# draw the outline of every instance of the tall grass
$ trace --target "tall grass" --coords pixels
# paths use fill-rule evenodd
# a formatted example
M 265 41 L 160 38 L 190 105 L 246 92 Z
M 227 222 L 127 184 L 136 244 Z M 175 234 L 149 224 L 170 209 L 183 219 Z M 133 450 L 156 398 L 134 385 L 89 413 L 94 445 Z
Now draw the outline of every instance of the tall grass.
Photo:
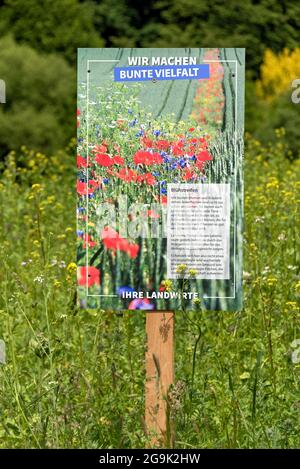
M 75 269 L 75 220 L 73 151 L 71 147 L 65 151 L 50 157 L 24 150 L 9 155 L 3 168 L 0 184 L 1 215 L 0 336 L 6 343 L 6 364 L 0 364 L 0 447 L 60 447 L 133 448 L 147 446 L 143 420 L 144 408 L 145 315 L 140 311 L 121 314 L 96 310 L 91 312 L 79 311 L 76 306 Z M 291 361 L 292 341 L 300 337 L 299 306 L 299 238 L 297 234 L 297 191 L 299 175 L 299 160 L 290 162 L 282 157 L 283 148 L 279 133 L 278 144 L 266 149 L 252 139 L 247 141 L 245 188 L 245 306 L 242 312 L 176 312 L 175 335 L 176 400 L 169 405 L 176 424 L 175 448 L 223 448 L 299 447 L 300 401 L 299 397 L 300 365 Z

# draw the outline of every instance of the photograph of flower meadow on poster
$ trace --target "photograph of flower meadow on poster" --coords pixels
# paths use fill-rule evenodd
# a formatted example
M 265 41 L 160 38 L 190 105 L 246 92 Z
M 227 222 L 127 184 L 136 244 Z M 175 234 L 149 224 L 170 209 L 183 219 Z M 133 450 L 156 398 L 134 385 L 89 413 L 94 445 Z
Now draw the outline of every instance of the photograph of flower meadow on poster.
M 78 100 L 77 121 L 78 135 L 77 158 L 77 192 L 78 282 L 79 304 L 86 308 L 161 310 L 183 308 L 196 310 L 199 304 L 208 309 L 238 309 L 242 303 L 241 278 L 242 181 L 244 51 L 240 49 L 125 49 L 79 49 L 78 66 Z M 178 265 L 178 279 L 170 280 L 167 276 L 167 238 L 165 227 L 168 208 L 168 185 L 169 184 L 230 184 L 230 211 L 230 279 L 199 279 L 195 272 L 182 263 Z M 113 81 L 113 67 L 126 64 L 126 58 L 135 54 L 154 56 L 196 56 L 199 63 L 209 63 L 210 78 L 195 80 L 179 80 L 121 83 Z

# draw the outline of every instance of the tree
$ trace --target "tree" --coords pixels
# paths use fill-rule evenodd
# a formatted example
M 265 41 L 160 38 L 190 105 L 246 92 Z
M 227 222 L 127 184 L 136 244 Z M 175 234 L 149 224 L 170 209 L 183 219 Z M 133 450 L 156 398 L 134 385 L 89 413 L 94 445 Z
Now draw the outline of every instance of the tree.
M 63 58 L 52 55 L 41 55 L 27 45 L 18 45 L 10 36 L 0 39 L 0 63 L 1 77 L 6 83 L 6 104 L 0 105 L 0 130 L 1 152 L 2 157 L 8 150 L 17 148 L 23 145 L 46 152 L 50 152 L 64 146 L 75 133 L 75 103 L 76 87 L 75 72 L 66 62 Z
M 1 9 L 0 34 L 4 35 L 9 32 L 13 35 L 17 42 L 25 43 L 39 51 L 49 53 L 56 52 L 62 55 L 70 62 L 76 63 L 77 47 L 99 47 L 103 46 L 103 42 L 99 34 L 94 28 L 93 21 L 95 11 L 93 2 L 80 2 L 76 0 L 5 0 L 4 5 Z

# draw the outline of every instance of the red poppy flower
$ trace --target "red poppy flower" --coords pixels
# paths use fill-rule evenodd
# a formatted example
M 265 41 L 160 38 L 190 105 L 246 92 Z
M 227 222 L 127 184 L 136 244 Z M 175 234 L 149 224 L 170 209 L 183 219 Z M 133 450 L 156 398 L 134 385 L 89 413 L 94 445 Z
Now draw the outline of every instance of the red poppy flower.
M 114 175 L 126 182 L 134 182 L 137 180 L 138 176 L 138 175 L 135 171 L 130 169 L 126 167 L 127 168 L 123 168 L 117 173 Z
M 156 219 L 160 218 L 160 215 L 153 211 L 153 210 L 149 210 L 148 209 L 147 214 L 150 218 Z
M 131 258 L 135 258 L 139 251 L 139 244 L 129 243 L 127 239 L 122 238 L 115 230 L 110 227 L 107 227 L 102 230 L 101 236 L 103 240 L 103 243 L 106 248 L 114 251 L 118 250 L 126 252 Z
M 86 183 L 85 183 L 81 181 L 77 181 L 77 193 L 81 195 L 86 195 Z
M 209 161 L 213 159 L 211 154 L 206 150 L 205 150 L 203 151 L 202 151 L 196 155 L 197 161 L 202 161 L 200 162 Z
M 119 155 L 117 155 L 113 157 L 113 164 L 115 164 L 123 166 L 124 164 L 124 159 Z
M 138 254 L 139 250 L 139 245 L 137 244 L 128 244 L 127 248 L 126 249 L 127 254 L 132 258 L 136 258 Z
M 172 149 L 173 155 L 178 156 L 182 156 L 184 153 L 184 143 L 182 141 L 178 141 L 172 145 Z
M 184 173 L 183 179 L 188 181 L 194 179 L 198 178 L 197 177 L 197 174 L 192 171 L 188 168 L 185 168 L 185 175 Z
M 86 159 L 81 156 L 82 155 L 77 155 L 77 167 L 79 168 L 83 168 L 87 167 L 87 163 Z
M 140 183 L 144 182 L 149 185 L 154 185 L 156 182 L 156 180 L 154 176 L 150 173 L 145 173 L 147 174 L 142 174 L 137 176 L 137 182 Z
M 148 151 L 140 150 L 135 153 L 135 154 L 133 158 L 134 162 L 136 165 L 140 164 L 151 165 L 156 164 L 160 164 L 164 161 L 160 154 L 156 152 L 152 153 Z
M 98 163 L 103 166 L 108 167 L 113 165 L 114 164 L 114 160 L 106 153 L 97 153 L 94 160 L 97 164 Z
M 100 183 L 99 182 L 92 179 L 88 181 L 89 185 L 93 186 L 95 188 L 99 187 Z
M 91 286 L 100 284 L 100 272 L 96 267 L 92 266 L 83 266 L 78 269 L 78 285 L 91 287 Z
M 166 150 L 171 146 L 171 142 L 170 142 L 166 140 L 158 140 L 156 143 L 156 148 L 160 150 Z
M 83 237 L 84 242 L 83 244 L 83 248 L 86 249 L 87 243 L 90 248 L 91 248 L 96 246 L 97 244 L 97 243 L 91 240 L 91 236 L 88 233 L 86 236 L 86 233 Z
M 88 187 L 88 189 L 87 190 L 87 185 L 86 183 L 81 181 L 77 181 L 77 193 L 81 195 L 86 195 L 88 191 L 88 194 L 92 194 L 94 192 L 95 188 L 99 187 L 99 183 L 93 180 L 90 180 L 89 183 L 92 187 Z
M 92 151 L 92 152 L 97 153 L 107 153 L 108 149 L 108 146 L 106 142 L 104 141 L 99 145 L 95 145 Z
M 190 133 L 191 132 L 192 132 L 196 129 L 193 127 L 191 127 L 188 129 Z
M 147 148 L 152 148 L 154 146 L 154 142 L 148 137 L 147 136 L 143 136 L 140 140 L 142 145 Z
M 81 112 L 80 109 L 77 109 L 77 116 L 80 116 Z

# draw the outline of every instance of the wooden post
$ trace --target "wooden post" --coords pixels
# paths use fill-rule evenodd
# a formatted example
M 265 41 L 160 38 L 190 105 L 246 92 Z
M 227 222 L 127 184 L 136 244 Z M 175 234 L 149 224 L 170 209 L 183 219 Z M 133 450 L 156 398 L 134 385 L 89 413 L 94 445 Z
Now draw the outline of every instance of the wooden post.
M 174 312 L 154 312 L 146 312 L 146 331 L 147 339 L 146 362 L 146 378 L 145 401 L 145 420 L 147 433 L 150 437 L 150 441 L 151 447 L 164 446 L 172 446 L 173 436 L 173 428 L 168 405 L 167 398 L 169 387 L 174 381 Z

